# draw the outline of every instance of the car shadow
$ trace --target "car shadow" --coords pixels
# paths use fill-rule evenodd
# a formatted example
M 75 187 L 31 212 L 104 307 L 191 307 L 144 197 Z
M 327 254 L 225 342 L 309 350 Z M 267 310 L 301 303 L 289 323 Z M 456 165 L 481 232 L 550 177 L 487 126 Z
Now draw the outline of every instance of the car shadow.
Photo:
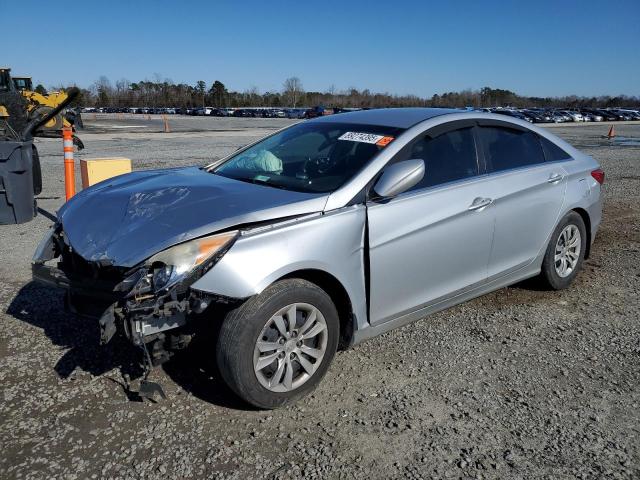
M 550 291 L 550 288 L 543 283 L 538 277 L 532 277 L 511 285 L 507 288 L 518 290 L 522 290 L 540 292 Z
M 162 365 L 163 371 L 178 385 L 184 390 L 202 401 L 222 407 L 237 410 L 250 411 L 255 409 L 238 398 L 222 379 L 216 364 L 214 352 L 210 345 L 202 345 L 196 344 L 189 347 L 186 351 L 178 353 L 169 361 Z
M 110 381 L 119 385 L 130 401 L 142 401 L 141 397 L 131 388 L 129 381 L 142 378 L 144 371 L 141 365 L 142 352 L 121 335 L 117 335 L 106 345 L 99 345 L 100 333 L 98 323 L 66 312 L 64 306 L 64 295 L 61 290 L 45 286 L 35 282 L 29 282 L 21 288 L 8 306 L 6 313 L 19 320 L 41 329 L 54 345 L 66 351 L 53 367 L 59 378 L 68 378 L 78 369 L 97 377 L 117 369 L 121 378 L 105 377 Z M 162 367 L 166 374 L 184 390 L 205 401 L 228 408 L 239 409 L 249 409 L 228 388 L 221 379 L 215 364 L 215 355 L 211 354 L 210 342 L 194 342 L 193 346 L 166 362 Z
M 115 368 L 119 369 L 133 378 L 143 372 L 137 365 L 137 352 L 123 346 L 124 339 L 114 337 L 113 344 L 99 346 L 100 334 L 98 324 L 66 312 L 64 308 L 64 299 L 62 291 L 33 282 L 29 282 L 21 288 L 8 307 L 7 313 L 17 319 L 41 329 L 54 345 L 66 350 L 53 368 L 61 378 L 68 378 L 77 368 L 96 376 L 101 375 Z

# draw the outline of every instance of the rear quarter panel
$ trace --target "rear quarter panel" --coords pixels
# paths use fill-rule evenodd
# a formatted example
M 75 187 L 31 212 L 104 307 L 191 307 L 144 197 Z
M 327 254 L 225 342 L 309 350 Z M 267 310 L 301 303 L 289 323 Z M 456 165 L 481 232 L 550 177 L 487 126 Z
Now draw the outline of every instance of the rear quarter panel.
M 588 213 L 591 225 L 591 240 L 593 241 L 602 218 L 602 190 L 601 186 L 591 175 L 591 171 L 600 167 L 597 161 L 589 156 L 579 152 L 572 161 L 565 162 L 563 166 L 568 175 L 568 179 L 567 192 L 563 209 L 564 213 L 580 208 L 584 210 Z
M 559 162 L 567 174 L 567 187 L 564 201 L 559 218 L 560 219 L 571 210 L 582 209 L 588 213 L 591 225 L 590 234 L 593 243 L 602 218 L 603 191 L 601 186 L 591 175 L 591 171 L 600 168 L 600 164 L 592 157 L 583 153 L 564 140 L 553 134 L 549 129 L 532 125 L 528 128 L 555 143 L 571 156 L 572 160 Z M 546 246 L 546 243 L 538 259 L 541 264 Z

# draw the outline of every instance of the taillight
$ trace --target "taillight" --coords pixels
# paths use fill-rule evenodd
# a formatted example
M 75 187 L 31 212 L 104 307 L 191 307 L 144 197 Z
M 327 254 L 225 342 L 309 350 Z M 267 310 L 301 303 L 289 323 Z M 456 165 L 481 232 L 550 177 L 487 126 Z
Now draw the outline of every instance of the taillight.
M 591 175 L 598 183 L 602 185 L 604 183 L 605 177 L 605 173 L 602 169 L 598 168 L 598 169 L 591 171 Z

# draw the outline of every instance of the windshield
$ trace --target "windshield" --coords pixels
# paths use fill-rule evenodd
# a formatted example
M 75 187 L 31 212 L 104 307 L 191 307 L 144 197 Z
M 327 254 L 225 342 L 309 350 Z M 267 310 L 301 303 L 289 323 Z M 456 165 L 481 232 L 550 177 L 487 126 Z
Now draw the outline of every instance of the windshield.
M 368 125 L 321 122 L 310 122 L 297 124 L 268 138 L 237 154 L 213 170 L 213 173 L 233 179 L 301 192 L 324 193 L 336 190 L 369 163 L 373 157 L 390 143 L 401 133 L 401 129 Z

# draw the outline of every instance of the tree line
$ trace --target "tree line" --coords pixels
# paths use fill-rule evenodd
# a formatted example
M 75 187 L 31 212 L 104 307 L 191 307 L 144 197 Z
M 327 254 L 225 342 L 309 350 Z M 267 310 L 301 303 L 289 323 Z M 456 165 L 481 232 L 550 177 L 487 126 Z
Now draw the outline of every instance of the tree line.
M 407 107 L 557 107 L 577 108 L 584 107 L 640 107 L 640 97 L 623 95 L 617 96 L 581 96 L 541 97 L 523 96 L 509 90 L 486 87 L 475 90 L 469 89 L 457 92 L 447 92 L 427 97 L 372 92 L 367 89 L 361 90 L 354 88 L 338 91 L 333 86 L 324 91 L 305 91 L 299 78 L 291 77 L 285 80 L 281 90 L 261 92 L 255 87 L 240 92 L 228 89 L 219 79 L 209 83 L 201 80 L 192 85 L 159 78 L 134 82 L 122 79 L 113 83 L 103 75 L 91 87 L 82 89 L 76 104 L 87 107 L 177 107 L 183 108 L 205 106 L 234 108 L 241 107 L 310 107 L 320 105 L 327 107 L 356 108 Z

